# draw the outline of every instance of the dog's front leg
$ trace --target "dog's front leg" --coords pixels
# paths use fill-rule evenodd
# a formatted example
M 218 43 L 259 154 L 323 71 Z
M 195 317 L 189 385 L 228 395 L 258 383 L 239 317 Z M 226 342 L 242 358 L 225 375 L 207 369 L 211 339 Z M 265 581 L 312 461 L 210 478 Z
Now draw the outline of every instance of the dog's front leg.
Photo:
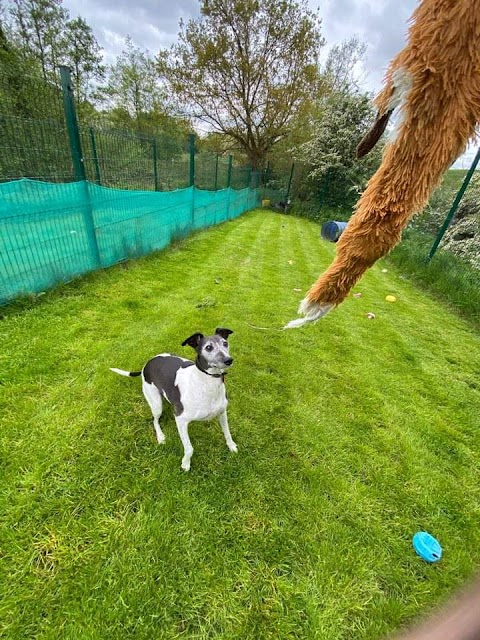
M 233 440 L 229 428 L 228 423 L 227 412 L 225 411 L 219 415 L 219 420 L 223 433 L 225 437 L 226 443 L 229 450 L 236 453 L 239 450 L 236 444 Z
M 181 468 L 185 471 L 190 471 L 190 460 L 192 456 L 193 452 L 193 447 L 189 438 L 188 429 L 189 421 L 184 418 L 178 415 L 175 419 L 180 438 L 182 442 L 184 449 L 184 455 L 182 461 Z

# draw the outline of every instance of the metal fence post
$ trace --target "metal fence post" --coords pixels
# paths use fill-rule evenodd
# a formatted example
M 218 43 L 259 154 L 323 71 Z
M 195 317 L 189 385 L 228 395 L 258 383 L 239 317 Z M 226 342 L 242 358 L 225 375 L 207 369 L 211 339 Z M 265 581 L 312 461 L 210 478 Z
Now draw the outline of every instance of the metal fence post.
M 214 188 L 215 192 L 216 191 L 218 186 L 218 172 L 219 160 L 219 156 L 220 155 L 216 154 L 215 177 Z
M 157 147 L 156 138 L 153 138 L 153 160 L 154 182 L 154 187 L 155 191 L 159 191 L 158 171 L 157 156 Z
M 96 181 L 98 185 L 101 185 L 101 176 L 99 163 L 97 150 L 94 132 L 94 127 L 89 128 L 90 139 L 92 150 L 93 159 L 95 172 Z
M 189 186 L 195 186 L 195 134 L 189 134 L 189 145 L 190 161 L 189 165 L 190 169 L 189 182 Z
M 60 69 L 61 84 L 62 88 L 64 109 L 67 129 L 74 171 L 75 181 L 82 182 L 84 190 L 85 207 L 83 209 L 83 215 L 90 252 L 96 267 L 101 267 L 101 260 L 96 235 L 90 196 L 86 179 L 86 175 L 84 159 L 82 151 L 80 135 L 71 79 L 71 71 L 69 67 L 62 65 Z
M 189 146 L 190 160 L 189 164 L 190 170 L 189 181 L 189 185 L 192 189 L 192 206 L 191 221 L 192 227 L 194 227 L 195 219 L 195 134 L 189 134 Z
M 228 161 L 227 180 L 227 188 L 231 187 L 232 172 L 233 160 L 233 156 L 229 155 Z
M 479 148 L 470 168 L 465 177 L 461 187 L 455 198 L 444 222 L 430 250 L 426 261 L 429 262 L 433 257 L 442 239 L 454 216 L 456 211 L 472 177 L 477 165 L 480 160 L 480 148 Z
M 230 214 L 231 189 L 232 172 L 233 160 L 233 156 L 229 155 L 228 161 L 227 180 L 227 206 L 226 217 L 229 218 Z
M 75 180 L 78 181 L 86 180 L 86 174 L 84 161 L 82 151 L 77 117 L 71 79 L 71 71 L 69 67 L 62 65 L 60 68 L 60 73 L 63 96 L 63 102 L 67 128 L 74 171 Z
M 287 204 L 289 198 L 292 181 L 294 172 L 295 163 L 293 161 L 292 163 L 289 180 L 286 195 L 285 201 Z

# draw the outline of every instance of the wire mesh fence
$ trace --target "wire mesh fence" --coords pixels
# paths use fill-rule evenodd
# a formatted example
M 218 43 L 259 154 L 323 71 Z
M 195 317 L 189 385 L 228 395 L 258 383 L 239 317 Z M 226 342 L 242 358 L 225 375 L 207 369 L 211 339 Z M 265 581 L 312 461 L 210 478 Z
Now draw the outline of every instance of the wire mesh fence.
M 301 198 L 301 190 L 299 187 L 299 183 L 302 172 L 289 156 L 279 159 L 270 160 L 262 171 L 260 177 L 260 196 L 264 206 L 282 212 L 287 212 L 290 208 L 290 204 L 293 198 Z
M 184 236 L 193 231 L 234 218 L 257 204 L 256 190 L 247 188 L 241 190 L 225 189 L 214 192 L 190 188 L 166 192 L 116 190 L 84 182 L 57 184 L 26 180 L 19 180 L 0 185 L 0 301 L 4 302 L 18 295 L 42 291 L 57 283 L 98 268 L 112 265 L 123 260 L 140 256 L 165 247 L 175 238 Z
M 80 133 L 86 176 L 88 180 L 102 186 L 124 189 L 134 189 L 152 191 L 166 191 L 188 187 L 190 159 L 187 139 L 182 141 L 166 139 L 166 136 L 151 136 L 135 132 L 110 129 L 104 127 L 80 126 Z
M 12 116 L 28 119 L 64 121 L 63 98 L 59 77 L 43 78 L 39 74 L 29 73 L 26 66 L 21 67 L 3 60 L 0 72 L 0 99 L 2 116 Z
M 23 294 L 35 293 L 80 274 L 165 247 L 173 238 L 186 235 L 192 231 L 233 218 L 258 205 L 260 176 L 249 167 L 235 166 L 233 158 L 197 151 L 193 134 L 175 137 L 161 131 L 154 135 L 90 124 L 83 118 L 79 124 L 67 76 L 62 71 L 62 82 L 15 74 L 10 68 L 0 70 L 0 274 L 0 304 Z
M 65 182 L 73 179 L 73 168 L 70 155 L 63 105 L 62 91 L 59 83 L 51 80 L 46 81 L 33 75 L 19 74 L 18 69 L 5 63 L 0 71 L 0 182 L 17 179 L 21 177 L 58 182 Z

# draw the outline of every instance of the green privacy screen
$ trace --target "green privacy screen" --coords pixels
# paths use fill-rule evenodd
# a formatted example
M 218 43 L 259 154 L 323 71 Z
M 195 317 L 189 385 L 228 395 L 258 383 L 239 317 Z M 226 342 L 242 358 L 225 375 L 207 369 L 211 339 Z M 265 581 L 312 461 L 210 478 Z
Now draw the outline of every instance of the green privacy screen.
M 259 190 L 250 188 L 238 190 L 229 188 L 218 191 L 207 191 L 192 187 L 168 192 L 130 191 L 107 188 L 87 182 L 56 184 L 23 179 L 0 184 L 0 304 L 20 295 L 40 292 L 58 283 L 96 269 L 109 266 L 126 259 L 140 256 L 165 247 L 176 237 L 234 218 L 258 204 Z

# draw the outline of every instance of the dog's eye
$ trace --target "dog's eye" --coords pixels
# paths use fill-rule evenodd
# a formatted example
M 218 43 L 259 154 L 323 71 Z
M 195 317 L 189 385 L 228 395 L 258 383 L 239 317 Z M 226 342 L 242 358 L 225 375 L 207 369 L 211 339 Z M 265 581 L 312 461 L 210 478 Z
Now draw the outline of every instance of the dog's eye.
M 224 347 L 228 347 L 228 343 L 225 341 L 223 344 Z
M 210 352 L 210 351 L 214 350 L 213 349 L 212 345 L 207 345 L 205 348 L 205 350 Z

